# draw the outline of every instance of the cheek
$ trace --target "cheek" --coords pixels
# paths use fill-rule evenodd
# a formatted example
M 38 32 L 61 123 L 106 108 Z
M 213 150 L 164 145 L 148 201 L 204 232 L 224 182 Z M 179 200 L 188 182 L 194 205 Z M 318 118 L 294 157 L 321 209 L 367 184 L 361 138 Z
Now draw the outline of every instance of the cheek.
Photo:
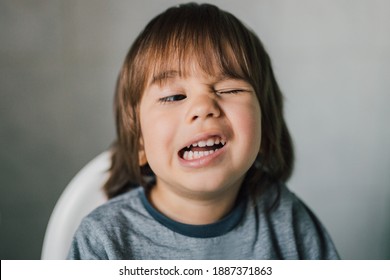
M 256 100 L 245 106 L 236 111 L 236 118 L 235 116 L 236 127 L 238 131 L 237 137 L 238 137 L 245 147 L 248 153 L 257 155 L 259 151 L 261 143 L 261 119 L 260 106 Z
M 173 152 L 172 147 L 173 139 L 175 132 L 175 125 L 172 120 L 166 117 L 155 115 L 152 113 L 145 116 L 141 115 L 141 129 L 143 140 L 145 153 L 148 161 L 152 168 L 155 166 L 157 161 L 166 160 L 170 158 L 168 154 Z

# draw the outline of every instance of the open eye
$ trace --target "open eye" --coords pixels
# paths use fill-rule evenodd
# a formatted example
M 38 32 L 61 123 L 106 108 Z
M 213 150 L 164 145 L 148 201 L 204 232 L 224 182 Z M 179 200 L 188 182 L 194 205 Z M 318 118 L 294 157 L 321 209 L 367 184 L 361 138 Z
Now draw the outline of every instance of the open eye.
M 169 103 L 178 101 L 182 100 L 186 98 L 186 96 L 182 94 L 176 94 L 178 95 L 173 95 L 160 98 L 159 101 L 161 103 Z

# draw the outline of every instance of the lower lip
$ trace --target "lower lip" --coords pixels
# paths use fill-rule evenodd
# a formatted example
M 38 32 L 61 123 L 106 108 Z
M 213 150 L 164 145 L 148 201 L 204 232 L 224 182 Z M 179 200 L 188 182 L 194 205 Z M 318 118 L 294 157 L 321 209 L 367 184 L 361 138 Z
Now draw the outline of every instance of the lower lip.
M 213 153 L 206 156 L 201 157 L 201 158 L 189 160 L 186 160 L 179 156 L 179 161 L 181 165 L 185 167 L 198 168 L 205 167 L 209 165 L 213 162 L 224 153 L 225 150 L 227 145 L 226 145 L 221 148 L 217 150 Z

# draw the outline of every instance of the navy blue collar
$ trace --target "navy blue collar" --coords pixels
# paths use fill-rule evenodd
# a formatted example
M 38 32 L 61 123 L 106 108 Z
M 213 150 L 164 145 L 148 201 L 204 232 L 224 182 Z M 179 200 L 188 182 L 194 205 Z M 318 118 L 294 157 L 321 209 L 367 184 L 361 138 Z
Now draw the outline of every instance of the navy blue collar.
M 148 212 L 153 218 L 166 227 L 173 231 L 178 233 L 189 237 L 200 238 L 210 238 L 224 235 L 236 227 L 241 220 L 244 214 L 246 207 L 246 199 L 239 199 L 234 207 L 229 214 L 222 219 L 216 222 L 211 224 L 201 225 L 194 225 L 181 223 L 173 220 L 165 216 L 152 206 L 147 197 L 144 190 L 140 194 L 141 201 Z

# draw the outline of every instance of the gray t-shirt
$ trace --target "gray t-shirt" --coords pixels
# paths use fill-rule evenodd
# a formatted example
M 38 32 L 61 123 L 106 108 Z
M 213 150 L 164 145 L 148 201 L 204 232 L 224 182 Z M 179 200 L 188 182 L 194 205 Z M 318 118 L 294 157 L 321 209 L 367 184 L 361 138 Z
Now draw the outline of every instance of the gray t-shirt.
M 111 200 L 96 209 L 84 219 L 75 234 L 68 257 L 70 259 L 339 259 L 338 254 L 327 232 L 312 212 L 293 194 L 283 185 L 273 187 L 253 201 L 241 199 L 230 213 L 223 219 L 213 224 L 203 225 L 189 225 L 176 222 L 158 212 L 149 202 L 142 187 L 134 189 Z M 270 209 L 278 194 L 279 201 Z

